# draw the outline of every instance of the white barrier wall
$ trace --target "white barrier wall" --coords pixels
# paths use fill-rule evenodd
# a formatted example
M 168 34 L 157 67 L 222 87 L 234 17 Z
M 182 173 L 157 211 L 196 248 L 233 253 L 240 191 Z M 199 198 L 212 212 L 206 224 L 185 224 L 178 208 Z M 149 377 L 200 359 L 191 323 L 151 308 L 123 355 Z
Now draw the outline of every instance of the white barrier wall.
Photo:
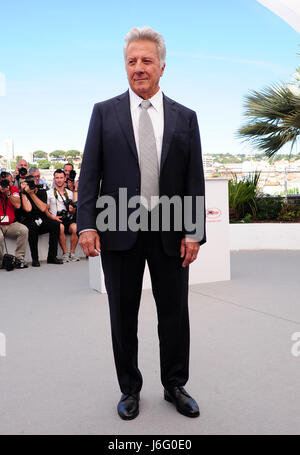
M 246 224 L 230 224 L 230 250 L 254 250 L 269 249 L 300 250 L 300 223 L 248 223 Z
M 228 180 L 221 178 L 205 179 L 206 191 L 206 202 L 207 222 L 206 226 L 207 232 L 207 243 L 201 246 L 197 259 L 190 267 L 190 284 L 219 281 L 230 280 L 230 258 L 229 225 L 228 196 Z M 89 273 L 90 287 L 100 292 L 106 292 L 100 256 L 93 258 L 89 258 Z M 143 284 L 143 289 L 147 289 L 151 288 L 151 282 L 148 268 L 146 263 Z
M 47 259 L 48 251 L 49 238 L 49 234 L 43 234 L 39 236 L 38 246 L 39 256 L 39 261 L 44 261 Z M 14 255 L 16 244 L 15 240 L 6 238 L 6 242 L 9 253 Z M 27 243 L 27 247 L 25 259 L 27 262 L 31 262 L 31 257 L 29 245 Z M 78 244 L 74 253 L 79 257 L 85 257 L 81 249 Z M 58 245 L 58 257 L 62 257 L 62 251 L 60 245 Z M 69 250 L 70 235 L 67 235 L 67 246 Z M 4 248 L 4 254 L 5 252 L 5 246 Z

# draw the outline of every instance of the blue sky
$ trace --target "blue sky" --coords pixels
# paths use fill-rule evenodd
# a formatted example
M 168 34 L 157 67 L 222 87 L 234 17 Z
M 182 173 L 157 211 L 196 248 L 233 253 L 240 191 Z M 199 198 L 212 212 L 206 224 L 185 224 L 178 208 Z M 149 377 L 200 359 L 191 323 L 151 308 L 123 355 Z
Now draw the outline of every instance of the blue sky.
M 168 96 L 197 111 L 204 153 L 247 153 L 251 148 L 235 139 L 235 132 L 243 121 L 243 96 L 253 89 L 258 90 L 272 83 L 289 80 L 300 63 L 299 35 L 287 24 L 255 0 L 185 0 L 138 2 L 134 1 L 54 0 L 50 2 L 16 0 L 12 2 L 1 2 L 0 53 L 0 71 L 6 75 L 6 96 L 0 97 L 0 155 L 4 152 L 3 141 L 9 136 L 14 138 L 15 154 L 26 155 L 36 150 L 52 151 L 56 149 L 83 149 L 93 104 L 121 93 L 128 87 L 123 58 L 123 37 L 131 27 L 147 24 L 163 34 L 167 47 L 167 63 L 165 73 L 161 81 L 161 88 Z

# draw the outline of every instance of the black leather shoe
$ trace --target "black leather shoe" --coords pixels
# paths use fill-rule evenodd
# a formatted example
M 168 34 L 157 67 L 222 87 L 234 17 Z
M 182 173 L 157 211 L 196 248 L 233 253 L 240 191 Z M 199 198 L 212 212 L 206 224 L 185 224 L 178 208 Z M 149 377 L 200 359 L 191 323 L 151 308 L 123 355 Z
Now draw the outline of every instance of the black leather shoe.
M 63 264 L 63 263 L 62 259 L 54 258 L 48 258 L 47 261 L 48 264 Z
M 174 388 L 164 390 L 164 399 L 169 402 L 173 403 L 175 405 L 178 412 L 188 417 L 199 417 L 200 413 L 198 405 L 194 399 L 189 395 L 183 387 L 172 387 Z
M 140 395 L 141 394 L 138 393 L 134 394 L 122 394 L 121 399 L 118 404 L 117 408 L 119 416 L 124 420 L 131 420 L 137 417 L 139 413 L 139 405 Z
M 32 267 L 40 267 L 40 263 L 39 260 L 32 260 Z

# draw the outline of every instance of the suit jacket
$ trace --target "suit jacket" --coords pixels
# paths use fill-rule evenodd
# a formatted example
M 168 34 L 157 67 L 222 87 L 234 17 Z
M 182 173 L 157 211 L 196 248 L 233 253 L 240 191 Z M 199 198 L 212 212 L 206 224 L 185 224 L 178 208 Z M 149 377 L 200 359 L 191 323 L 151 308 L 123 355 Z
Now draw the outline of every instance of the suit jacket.
M 140 194 L 141 178 L 138 156 L 135 142 L 130 109 L 129 90 L 120 96 L 95 104 L 90 123 L 84 152 L 80 175 L 79 184 L 77 218 L 77 231 L 90 228 L 96 229 L 96 218 L 101 209 L 96 209 L 96 202 L 99 195 L 110 195 L 114 197 L 118 206 L 118 194 L 119 188 L 127 188 L 128 199 Z M 160 166 L 159 187 L 160 196 L 165 195 L 171 198 L 175 195 L 184 196 L 192 196 L 192 217 L 195 222 L 196 210 L 195 196 L 205 196 L 205 187 L 201 151 L 200 137 L 196 113 L 163 95 L 164 117 L 164 131 Z M 102 250 L 127 250 L 133 246 L 137 237 L 137 232 L 118 230 L 118 214 L 117 217 L 117 230 L 99 232 Z M 170 231 L 161 232 L 162 244 L 167 255 L 179 257 L 181 240 L 185 236 L 194 232 L 186 232 L 183 225 L 182 231 L 174 231 L 174 220 L 171 216 Z M 204 231 L 202 236 L 199 240 L 200 245 L 206 242 L 205 221 L 205 203 L 202 216 L 204 220 Z M 127 209 L 127 217 L 130 213 L 136 209 Z

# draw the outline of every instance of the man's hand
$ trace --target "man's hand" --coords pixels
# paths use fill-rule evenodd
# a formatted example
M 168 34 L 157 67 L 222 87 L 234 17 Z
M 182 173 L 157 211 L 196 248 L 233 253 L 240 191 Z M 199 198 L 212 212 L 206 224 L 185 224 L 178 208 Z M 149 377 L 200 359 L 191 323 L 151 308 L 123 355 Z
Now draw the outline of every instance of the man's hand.
M 56 216 L 52 219 L 61 223 L 62 223 L 62 216 Z
M 181 247 L 180 251 L 181 257 L 182 259 L 184 256 L 184 260 L 181 267 L 185 267 L 193 262 L 197 257 L 198 252 L 200 247 L 199 242 L 188 238 L 183 238 L 181 241 Z
M 35 189 L 30 189 L 30 188 L 27 184 L 27 188 L 25 190 L 28 194 L 32 196 L 32 195 L 36 193 L 36 189 L 34 188 Z
M 81 233 L 79 237 L 79 243 L 85 255 L 85 256 L 89 256 L 93 257 L 98 256 L 101 249 L 100 242 L 100 238 L 97 232 L 93 231 L 88 231 Z
M 27 183 L 27 182 L 24 181 L 20 183 L 20 187 L 23 192 L 23 190 L 27 193 L 29 193 L 29 187 Z

